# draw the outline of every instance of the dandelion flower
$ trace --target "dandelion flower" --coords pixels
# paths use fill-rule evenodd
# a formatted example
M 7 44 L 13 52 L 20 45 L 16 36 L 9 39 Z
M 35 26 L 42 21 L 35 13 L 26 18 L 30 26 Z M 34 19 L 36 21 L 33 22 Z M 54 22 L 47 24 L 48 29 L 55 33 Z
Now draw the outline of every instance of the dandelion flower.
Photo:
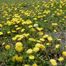
M 6 45 L 5 48 L 7 50 L 11 49 L 10 48 L 10 45 Z
M 55 59 L 50 59 L 50 63 L 54 66 L 57 66 L 57 63 Z

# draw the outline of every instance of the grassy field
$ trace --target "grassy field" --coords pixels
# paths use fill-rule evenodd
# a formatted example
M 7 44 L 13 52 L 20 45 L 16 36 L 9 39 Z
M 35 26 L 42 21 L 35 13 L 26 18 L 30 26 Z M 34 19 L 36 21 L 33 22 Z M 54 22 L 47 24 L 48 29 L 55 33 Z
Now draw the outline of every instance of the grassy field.
M 47 2 L 43 0 L 0 0 L 0 66 L 66 66 L 66 0 L 52 0 L 51 2 L 51 0 Z

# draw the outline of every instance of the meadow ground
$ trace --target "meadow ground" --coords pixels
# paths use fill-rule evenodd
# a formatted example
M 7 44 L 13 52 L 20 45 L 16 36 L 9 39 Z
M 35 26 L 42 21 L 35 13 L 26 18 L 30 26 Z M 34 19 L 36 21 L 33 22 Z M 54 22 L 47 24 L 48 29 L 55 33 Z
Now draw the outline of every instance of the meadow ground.
M 0 66 L 66 66 L 66 0 L 51 0 L 47 2 L 43 0 L 0 0 Z

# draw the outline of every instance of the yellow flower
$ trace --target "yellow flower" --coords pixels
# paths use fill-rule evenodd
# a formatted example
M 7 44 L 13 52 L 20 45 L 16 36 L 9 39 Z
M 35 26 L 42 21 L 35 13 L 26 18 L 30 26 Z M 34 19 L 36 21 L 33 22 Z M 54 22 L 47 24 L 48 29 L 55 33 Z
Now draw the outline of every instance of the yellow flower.
M 38 52 L 40 49 L 38 47 L 34 47 L 33 50 L 34 52 Z
M 62 15 L 62 13 L 58 12 L 57 13 L 58 16 Z
M 55 59 L 50 59 L 50 63 L 54 66 L 57 66 L 57 63 Z
M 11 21 L 7 21 L 7 25 L 9 26 L 13 24 L 12 23 Z
M 25 64 L 24 66 L 31 66 L 29 64 Z
M 12 18 L 11 22 L 13 23 L 11 24 L 17 24 L 15 23 L 19 24 L 21 21 L 21 19 L 19 18 L 13 17 L 15 18 Z
M 25 37 L 22 33 L 22 35 L 18 35 L 18 38 L 16 35 L 16 38 L 19 42 L 21 40 Z
M 35 62 L 32 66 L 38 66 Z
M 48 36 L 46 33 L 43 37 L 43 38 L 47 38 Z
M 66 18 L 66 16 L 63 17 Z
M 40 40 L 36 40 L 37 44 L 38 43 L 42 42 Z
M 12 32 L 8 31 L 7 34 L 10 34 Z
M 61 62 L 65 59 L 63 57 L 59 57 L 58 60 L 59 61 Z
M 3 35 L 3 32 L 0 32 L 0 35 Z
M 14 40 L 14 41 L 21 37 L 22 39 L 23 37 L 23 35 L 22 35 L 16 34 L 18 35 L 14 35 L 16 36 L 11 39 Z
M 36 29 L 39 31 L 42 31 L 44 29 L 42 28 L 37 27 Z
M 20 30 L 21 28 L 22 27 L 17 27 L 16 30 Z
M 29 38 L 29 41 L 37 41 L 33 38 Z
M 13 33 L 17 32 L 15 31 L 17 30 L 12 30 Z
M 30 29 L 31 31 L 35 31 L 35 29 L 33 28 Z
M 46 43 L 47 46 L 50 46 L 52 44 L 50 43 Z
M 34 26 L 30 25 L 27 27 L 31 28 Z
M 32 55 L 30 55 L 29 58 L 30 60 L 34 60 L 32 59 L 36 58 Z
M 60 45 L 58 43 L 55 47 L 56 49 L 60 48 Z
M 38 43 L 34 46 L 37 47 L 43 50 L 45 49 L 45 46 L 41 44 Z
M 19 25 L 15 25 L 16 29 L 18 26 Z
M 21 52 L 23 49 L 23 44 L 21 42 L 17 42 L 15 46 L 15 50 L 18 52 Z
M 66 56 L 66 51 L 63 51 L 62 54 L 65 58 Z
M 47 48 L 45 46 L 41 44 L 40 49 L 45 50 Z
M 30 36 L 29 35 L 29 33 L 24 33 L 23 35 L 26 37 Z
M 17 57 L 16 56 L 16 61 L 21 62 L 23 61 L 23 57 L 21 56 Z
M 43 35 L 43 32 L 38 32 L 39 35 Z
M 42 13 L 49 14 L 50 12 L 50 10 L 44 10 L 44 12 Z
M 34 46 L 40 48 L 41 44 L 39 43 L 38 43 Z
M 24 32 L 25 31 L 24 27 L 22 30 L 21 28 L 21 32 Z
M 37 20 L 37 18 L 32 18 L 35 20 Z
M 15 47 L 15 49 L 18 53 L 19 52 L 23 51 L 23 47 Z
M 5 48 L 7 50 L 11 49 L 10 48 L 10 45 L 6 45 Z
M 44 38 L 40 38 L 40 41 L 45 41 L 45 39 Z
M 29 54 L 33 53 L 33 50 L 32 49 L 28 49 L 26 53 Z
M 48 36 L 47 40 L 48 38 L 48 41 L 52 41 L 53 40 L 51 36 Z
M 21 56 L 16 55 L 12 57 L 12 61 L 22 62 L 23 61 L 23 57 Z
M 38 24 L 34 24 L 34 27 L 38 27 Z
M 22 42 L 18 42 L 17 41 L 16 46 L 21 47 L 19 46 L 23 46 Z
M 52 26 L 57 26 L 59 24 L 55 23 L 52 23 Z
M 12 57 L 12 61 L 15 62 L 17 57 L 19 56 L 17 55 L 16 55 Z
M 32 22 L 31 20 L 26 20 L 26 24 L 28 25 L 33 23 Z
M 52 30 L 55 32 L 57 32 L 57 30 Z
M 1 25 L 0 23 L 0 27 L 3 27 L 2 23 Z

